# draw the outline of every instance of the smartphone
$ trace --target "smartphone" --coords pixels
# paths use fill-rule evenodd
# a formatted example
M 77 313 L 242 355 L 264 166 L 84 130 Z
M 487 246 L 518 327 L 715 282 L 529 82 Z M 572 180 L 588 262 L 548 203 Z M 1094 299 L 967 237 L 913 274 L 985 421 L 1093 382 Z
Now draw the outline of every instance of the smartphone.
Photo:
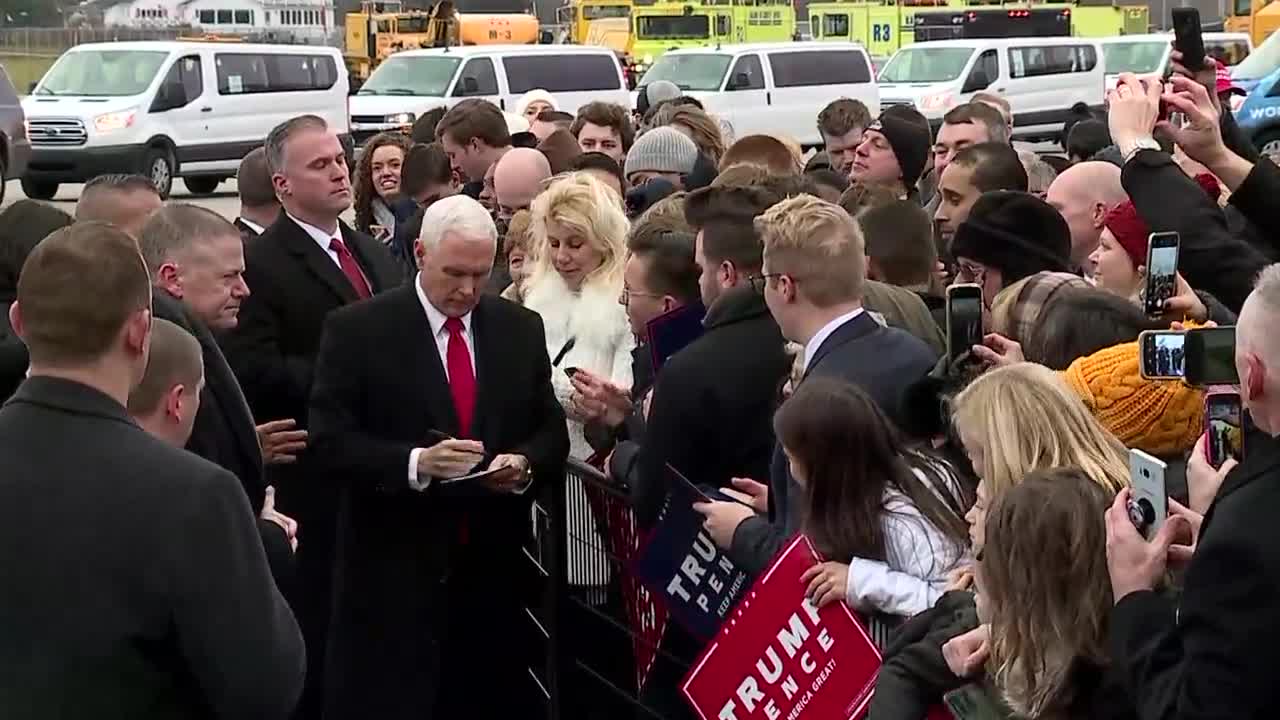
M 1192 72 L 1198 72 L 1204 68 L 1206 52 L 1202 32 L 1201 18 L 1198 9 L 1191 7 L 1171 8 L 1171 15 L 1175 38 L 1173 47 L 1182 53 L 1183 65 Z
M 1230 457 L 1240 461 L 1243 457 L 1243 415 L 1241 399 L 1239 393 L 1230 391 L 1208 393 L 1205 398 L 1205 411 L 1206 459 L 1211 466 L 1217 469 Z
M 1167 496 L 1166 478 L 1167 464 L 1160 460 L 1140 450 L 1131 449 L 1129 454 L 1131 493 L 1128 506 L 1129 516 L 1135 527 L 1148 541 L 1153 538 L 1167 518 Z
M 580 368 L 574 367 L 567 367 L 562 370 L 570 379 L 574 378 L 579 369 Z
M 984 688 L 977 684 L 969 684 L 947 693 L 943 697 L 944 702 L 953 717 L 959 720 L 998 720 L 1006 715 L 999 711 L 998 707 Z
M 1235 385 L 1239 383 L 1235 360 L 1235 326 L 1230 326 L 1209 328 L 1198 328 L 1187 331 L 1185 349 L 1186 358 L 1184 379 L 1189 385 L 1198 386 L 1225 385 Z
M 983 338 L 982 325 L 982 290 L 979 284 L 956 284 L 947 288 L 945 304 L 948 357 L 953 360 L 971 349 L 974 345 L 981 344 Z
M 1162 232 L 1149 234 L 1146 268 L 1146 283 L 1144 287 L 1144 310 L 1149 317 L 1158 317 L 1164 315 L 1164 303 L 1175 295 L 1180 237 L 1177 232 Z
M 1186 333 L 1172 330 L 1143 331 L 1139 336 L 1140 362 L 1140 374 L 1143 379 L 1152 380 L 1163 380 L 1180 379 L 1184 378 L 1185 362 L 1185 347 Z

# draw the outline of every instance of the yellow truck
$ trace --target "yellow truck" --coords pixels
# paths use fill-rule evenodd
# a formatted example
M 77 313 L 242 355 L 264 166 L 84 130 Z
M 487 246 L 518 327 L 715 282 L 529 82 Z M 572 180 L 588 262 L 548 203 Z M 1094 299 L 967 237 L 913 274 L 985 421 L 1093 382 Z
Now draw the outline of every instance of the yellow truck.
M 354 86 L 362 83 L 379 63 L 399 50 L 466 45 L 504 44 L 532 44 L 539 40 L 539 25 L 535 15 L 524 13 L 462 14 L 457 11 L 452 0 L 442 0 L 427 10 L 405 10 L 398 0 L 365 0 L 359 11 L 346 14 L 345 59 Z
M 882 2 L 874 0 L 827 0 L 808 4 L 810 32 L 814 40 L 850 41 L 861 42 L 874 57 L 887 57 L 901 47 L 919 41 L 948 39 L 1032 36 L 1058 36 L 1107 37 L 1148 32 L 1149 12 L 1147 6 L 1125 6 L 1112 4 L 1109 0 L 1085 0 L 1081 2 L 966 2 L 962 0 L 908 0 L 904 2 Z
M 1272 0 L 1231 0 L 1226 6 L 1227 14 L 1224 20 L 1224 30 L 1228 32 L 1244 32 L 1250 35 L 1254 47 L 1258 47 L 1274 32 L 1280 28 L 1280 2 L 1272 2 Z
M 631 17 L 632 21 L 631 54 L 634 69 L 637 78 L 665 51 L 672 49 L 746 43 L 787 41 L 794 38 L 796 17 L 794 8 L 789 0 L 688 0 L 681 1 L 663 0 L 650 4 L 633 6 Z
M 626 54 L 630 53 L 632 0 L 571 0 L 557 9 L 557 22 L 566 29 L 565 41 L 572 44 L 608 47 L 618 53 Z

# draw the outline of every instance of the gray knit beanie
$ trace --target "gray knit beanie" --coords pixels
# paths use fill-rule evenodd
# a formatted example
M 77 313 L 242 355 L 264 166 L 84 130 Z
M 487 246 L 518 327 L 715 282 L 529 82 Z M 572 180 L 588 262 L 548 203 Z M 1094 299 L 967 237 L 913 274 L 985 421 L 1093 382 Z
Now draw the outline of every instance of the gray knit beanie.
M 651 129 L 642 134 L 627 153 L 625 164 L 625 174 L 628 178 L 633 174 L 639 172 L 652 172 L 686 174 L 692 172 L 698 156 L 697 146 L 689 138 L 673 128 L 664 126 Z

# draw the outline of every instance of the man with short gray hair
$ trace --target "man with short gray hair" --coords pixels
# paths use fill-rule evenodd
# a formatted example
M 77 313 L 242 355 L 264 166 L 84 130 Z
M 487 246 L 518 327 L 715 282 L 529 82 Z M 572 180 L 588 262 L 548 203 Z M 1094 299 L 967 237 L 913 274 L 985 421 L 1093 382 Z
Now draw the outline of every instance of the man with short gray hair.
M 352 205 L 352 192 L 345 152 L 336 133 L 319 116 L 302 115 L 282 123 L 270 132 L 265 148 L 275 190 L 285 214 L 245 249 L 244 281 L 254 291 L 241 300 L 237 325 L 219 339 L 255 417 L 266 419 L 292 419 L 305 430 L 315 357 L 325 316 L 334 309 L 400 285 L 404 273 L 382 243 L 343 224 L 338 218 Z M 334 524 L 337 513 L 336 491 L 317 477 L 321 472 L 303 452 L 296 463 L 273 469 L 279 509 L 308 530 L 297 554 L 299 594 L 293 599 L 307 642 L 309 667 L 301 711 L 306 718 L 318 715 L 323 679 L 324 640 L 328 625 L 328 594 L 332 573 Z
M 256 426 L 240 386 L 214 336 L 237 326 L 240 305 L 250 292 L 244 280 L 243 242 L 235 227 L 217 213 L 191 204 L 171 203 L 152 214 L 138 241 L 153 282 L 154 315 L 182 327 L 198 341 L 203 360 L 205 382 L 189 437 L 183 444 L 188 450 L 236 474 L 254 512 L 273 575 L 283 591 L 292 589 L 292 546 L 297 523 L 276 511 L 266 498 L 271 492 L 264 473 L 264 464 L 292 463 L 305 447 L 306 432 L 297 430 L 294 418 L 279 419 Z
M 1269 716 L 1280 697 L 1274 678 L 1274 650 L 1280 643 L 1280 628 L 1273 619 L 1280 600 L 1280 525 L 1275 519 L 1280 507 L 1280 346 L 1275 330 L 1280 323 L 1280 265 L 1265 266 L 1252 293 L 1246 297 L 1236 325 L 1234 361 L 1242 407 L 1248 411 L 1258 432 L 1246 434 L 1242 459 L 1228 459 L 1216 470 L 1206 460 L 1207 435 L 1201 437 L 1186 464 L 1190 509 L 1172 505 L 1166 523 L 1147 541 L 1129 520 L 1130 489 L 1122 490 L 1106 513 L 1108 566 L 1115 605 L 1110 616 L 1110 644 L 1114 666 L 1140 718 L 1236 718 Z M 1184 570 L 1184 584 L 1177 602 L 1154 588 L 1164 585 L 1168 569 Z
M 522 547 L 529 537 L 528 508 L 537 485 L 560 488 L 569 446 L 564 414 L 554 394 L 542 321 L 537 314 L 484 291 L 493 265 L 497 236 L 493 220 L 476 200 L 460 195 L 439 200 L 426 210 L 415 250 L 419 271 L 413 283 L 329 314 L 317 362 L 310 417 L 317 463 L 341 484 L 344 511 L 339 529 L 337 577 L 325 718 L 495 718 L 523 716 L 535 700 L 518 689 L 525 686 L 522 604 Z M 495 591 L 494 578 L 502 578 L 502 590 Z
M 87 182 L 81 192 L 74 214 L 77 222 L 94 221 L 107 222 L 137 238 L 143 225 L 152 212 L 161 206 L 163 201 L 150 179 L 137 174 L 108 174 L 97 176 Z

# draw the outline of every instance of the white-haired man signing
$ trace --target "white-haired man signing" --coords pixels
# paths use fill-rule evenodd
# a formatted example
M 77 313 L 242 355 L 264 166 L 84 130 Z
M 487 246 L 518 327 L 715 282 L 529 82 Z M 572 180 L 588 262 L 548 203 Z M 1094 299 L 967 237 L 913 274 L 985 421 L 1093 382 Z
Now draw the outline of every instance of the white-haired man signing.
M 569 447 L 564 416 L 553 391 L 542 322 L 537 314 L 484 292 L 492 268 L 498 234 L 491 217 L 477 201 L 461 195 L 439 201 L 426 210 L 415 250 L 419 272 L 412 283 L 330 314 L 318 357 L 311 409 L 311 433 L 319 463 L 341 482 L 343 511 L 339 525 L 338 558 L 325 716 L 335 718 L 402 717 L 517 717 L 527 708 L 521 606 L 531 484 L 559 482 Z

